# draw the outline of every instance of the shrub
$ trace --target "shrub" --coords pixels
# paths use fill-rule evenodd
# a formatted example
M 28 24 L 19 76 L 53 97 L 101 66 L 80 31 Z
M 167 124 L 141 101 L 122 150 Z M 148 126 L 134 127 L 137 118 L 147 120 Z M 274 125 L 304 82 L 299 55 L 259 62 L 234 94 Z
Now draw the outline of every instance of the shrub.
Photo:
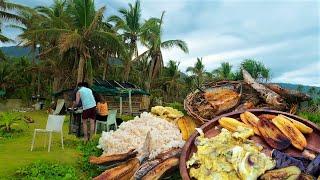
M 185 112 L 184 107 L 182 103 L 177 102 L 173 102 L 171 103 L 167 103 L 166 106 L 171 107 L 180 111 L 184 113 L 185 114 L 186 114 L 186 110 Z
M 43 161 L 37 161 L 18 170 L 17 169 L 16 174 L 17 178 L 22 179 L 50 179 L 54 180 L 57 179 L 70 180 L 74 180 L 79 179 L 77 175 L 76 170 L 73 166 L 68 165 L 64 165 L 56 163 L 49 162 Z
M 299 112 L 298 115 L 306 119 L 318 124 L 319 126 L 320 124 L 320 112 L 316 112 L 312 113 L 313 112 L 308 112 L 302 111 L 304 112 Z
M 124 122 L 131 120 L 135 119 L 134 118 L 134 116 L 128 115 L 122 115 L 121 118 Z
M 20 114 L 13 112 L 1 112 L 0 115 L 0 129 L 2 129 L 7 132 L 11 132 L 12 130 L 12 126 L 17 125 L 19 125 L 19 121 L 20 123 L 22 119 L 20 115 Z
M 21 129 L 13 129 L 9 132 L 7 132 L 3 130 L 0 130 L 0 135 L 0 139 L 2 138 L 7 139 L 9 139 L 23 135 L 23 130 Z M 0 140 L 0 141 L 1 143 L 2 141 Z
M 98 168 L 98 167 L 89 163 L 89 157 L 92 156 L 99 156 L 102 154 L 102 150 L 97 148 L 96 146 L 98 145 L 98 138 L 94 138 L 94 139 L 85 143 L 82 142 L 79 144 L 77 149 L 81 152 L 81 156 L 79 157 L 78 161 L 81 171 L 89 177 L 94 177 L 100 174 L 101 172 Z

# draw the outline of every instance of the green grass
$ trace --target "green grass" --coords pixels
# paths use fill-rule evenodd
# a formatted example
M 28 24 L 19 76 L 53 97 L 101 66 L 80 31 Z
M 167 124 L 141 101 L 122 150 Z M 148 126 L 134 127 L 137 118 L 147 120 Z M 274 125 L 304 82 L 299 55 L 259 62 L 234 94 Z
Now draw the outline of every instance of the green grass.
M 299 112 L 298 115 L 317 124 L 319 127 L 320 125 L 320 112 L 313 113 L 307 112 Z
M 77 160 L 80 155 L 77 146 L 79 141 L 76 137 L 72 135 L 68 135 L 68 117 L 66 118 L 64 126 L 64 138 L 65 146 L 64 151 L 61 147 L 60 138 L 60 134 L 56 133 L 53 134 L 53 139 L 51 148 L 51 152 L 47 152 L 47 148 L 44 148 L 44 140 L 45 136 L 40 134 L 36 137 L 34 150 L 31 152 L 30 150 L 33 132 L 34 128 L 45 128 L 46 123 L 48 115 L 44 112 L 28 112 L 22 114 L 28 116 L 35 120 L 35 123 L 27 125 L 29 126 L 23 128 L 22 134 L 7 139 L 3 138 L 0 138 L 0 179 L 8 179 L 12 178 L 16 171 L 16 170 L 33 162 L 40 160 L 53 162 L 57 162 L 61 164 L 71 165 L 77 167 Z

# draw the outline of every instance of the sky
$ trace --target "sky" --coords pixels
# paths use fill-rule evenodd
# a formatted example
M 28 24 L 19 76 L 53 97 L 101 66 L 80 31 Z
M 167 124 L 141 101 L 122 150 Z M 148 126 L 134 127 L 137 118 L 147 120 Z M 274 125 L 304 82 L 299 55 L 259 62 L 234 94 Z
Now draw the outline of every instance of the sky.
M 189 53 L 185 54 L 178 49 L 164 50 L 163 52 L 165 64 L 170 60 L 175 60 L 180 62 L 180 70 L 185 71 L 187 67 L 195 65 L 197 57 L 202 57 L 207 71 L 211 71 L 220 66 L 221 62 L 229 62 L 233 65 L 233 69 L 236 70 L 244 59 L 254 59 L 263 62 L 267 67 L 271 69 L 271 82 L 283 82 L 316 86 L 320 86 L 320 0 L 314 0 L 204 0 L 141 0 L 142 16 L 144 20 L 153 17 L 160 17 L 162 11 L 165 11 L 163 31 L 163 40 L 176 39 L 180 39 L 187 42 L 189 49 Z M 105 18 L 112 14 L 117 14 L 118 9 L 122 7 L 128 7 L 128 3 L 134 1 L 130 0 L 95 0 L 97 8 L 106 6 Z M 49 5 L 53 2 L 50 0 L 12 0 L 12 2 L 24 4 L 30 6 Z M 3 33 L 14 39 L 19 32 L 14 29 L 4 28 Z M 141 53 L 146 48 L 139 46 Z M 6 46 L 11 44 L 0 44 L 0 46 Z

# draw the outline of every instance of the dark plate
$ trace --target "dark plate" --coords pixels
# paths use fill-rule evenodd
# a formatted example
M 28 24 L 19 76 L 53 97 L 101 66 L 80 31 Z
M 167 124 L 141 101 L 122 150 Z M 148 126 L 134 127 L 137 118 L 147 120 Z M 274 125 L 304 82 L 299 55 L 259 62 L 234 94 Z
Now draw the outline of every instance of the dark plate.
M 275 115 L 282 114 L 289 117 L 299 121 L 312 128 L 313 128 L 313 132 L 310 134 L 305 136 L 307 140 L 308 144 L 306 148 L 320 153 L 320 128 L 315 124 L 309 121 L 302 118 L 285 112 L 270 110 L 252 109 L 247 111 L 249 111 L 258 116 L 262 114 L 271 114 Z M 192 155 L 197 150 L 195 144 L 194 146 L 194 141 L 197 136 L 199 136 L 199 132 L 193 133 L 184 146 L 182 152 L 180 159 L 180 171 L 181 177 L 185 180 L 190 180 L 189 173 L 187 168 L 186 163 Z M 236 111 L 238 112 L 233 112 L 221 115 L 222 116 L 217 117 L 203 125 L 201 127 L 206 137 L 213 137 L 220 133 L 219 128 L 214 128 L 219 125 L 218 120 L 222 117 L 229 117 L 239 119 L 241 113 L 245 111 Z M 263 152 L 269 155 L 272 148 L 268 145 L 265 142 L 260 136 L 254 136 L 249 138 L 260 144 L 264 147 Z M 291 146 L 284 151 L 288 154 L 296 156 L 301 156 L 302 151 L 301 151 Z

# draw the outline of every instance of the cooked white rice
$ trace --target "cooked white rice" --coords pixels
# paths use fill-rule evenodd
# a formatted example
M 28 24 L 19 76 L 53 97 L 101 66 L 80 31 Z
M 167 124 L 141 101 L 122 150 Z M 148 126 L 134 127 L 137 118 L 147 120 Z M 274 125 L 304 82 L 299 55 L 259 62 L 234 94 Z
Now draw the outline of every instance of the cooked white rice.
M 156 117 L 149 113 L 145 112 L 140 115 L 140 117 L 135 117 L 134 120 L 122 123 L 116 131 L 104 132 L 99 140 L 99 145 L 98 147 L 104 149 L 104 154 L 109 155 L 113 154 L 124 153 L 131 149 L 137 149 L 139 152 L 143 144 L 149 130 L 151 137 L 150 148 L 151 150 L 149 158 L 153 158 L 160 153 L 173 147 L 181 147 L 184 145 L 185 141 L 182 140 L 182 136 L 178 128 L 173 124 L 163 119 Z

